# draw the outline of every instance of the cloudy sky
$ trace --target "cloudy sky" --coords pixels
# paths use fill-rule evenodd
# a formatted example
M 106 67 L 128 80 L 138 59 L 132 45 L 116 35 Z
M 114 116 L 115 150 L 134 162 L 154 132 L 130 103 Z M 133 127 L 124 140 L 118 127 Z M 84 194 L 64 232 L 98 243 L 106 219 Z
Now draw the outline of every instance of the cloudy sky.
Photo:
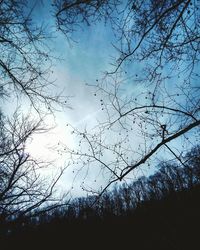
M 78 141 L 71 133 L 72 130 L 66 125 L 69 124 L 83 132 L 86 127 L 89 131 L 97 124 L 97 120 L 102 122 L 105 114 L 102 109 L 100 100 L 105 98 L 105 96 L 94 96 L 95 89 L 86 85 L 93 85 L 103 77 L 104 73 L 112 68 L 111 62 L 116 55 L 116 51 L 111 44 L 114 38 L 110 28 L 103 23 L 99 23 L 89 26 L 83 26 L 83 30 L 74 33 L 73 37 L 75 42 L 71 41 L 69 42 L 63 34 L 55 30 L 55 20 L 52 18 L 53 14 L 53 10 L 51 6 L 51 1 L 36 1 L 35 5 L 31 0 L 30 2 L 34 7 L 32 15 L 34 21 L 40 25 L 42 24 L 47 26 L 47 30 L 53 34 L 53 39 L 47 41 L 54 55 L 61 59 L 54 61 L 52 80 L 55 80 L 56 86 L 55 91 L 64 90 L 63 95 L 70 96 L 69 103 L 70 108 L 64 109 L 59 112 L 55 112 L 55 116 L 49 116 L 45 118 L 46 126 L 56 126 L 46 134 L 34 136 L 32 141 L 28 146 L 27 150 L 35 157 L 47 160 L 55 160 L 55 173 L 60 166 L 67 165 L 69 161 L 64 151 L 65 145 L 72 148 L 78 147 Z M 62 178 L 60 182 L 60 187 L 65 190 L 70 189 L 73 185 L 73 193 L 77 195 L 81 195 L 81 188 L 85 179 L 85 175 L 87 174 L 87 182 L 84 187 L 93 188 L 103 186 L 107 183 L 109 177 L 102 174 L 96 166 L 93 166 L 91 171 L 87 173 L 87 170 L 80 171 L 82 163 L 80 163 L 76 166 L 69 166 Z M 134 133 L 128 137 L 129 142 L 130 156 L 126 151 L 127 157 L 132 157 L 132 153 L 138 146 L 141 143 L 140 136 L 136 137 Z M 132 93 L 137 90 L 142 93 L 142 88 L 135 83 L 133 88 L 133 83 L 125 80 L 124 91 L 121 93 L 122 97 Z M 110 144 L 118 140 L 115 133 L 108 135 Z M 113 156 L 105 153 L 105 161 L 109 162 L 113 162 Z M 134 175 L 151 173 L 147 167 L 147 172 L 139 170 L 134 171 Z M 23 111 L 30 112 L 26 108 L 26 104 L 22 105 Z M 134 64 L 134 70 L 139 72 L 139 66 Z
M 97 121 L 103 121 L 105 117 L 105 109 L 102 113 L 102 100 L 108 101 L 108 96 L 101 96 L 100 92 L 96 95 L 96 88 L 87 85 L 93 85 L 100 81 L 106 71 L 110 71 L 112 68 L 113 57 L 117 56 L 116 51 L 111 44 L 114 40 L 113 34 L 109 27 L 101 23 L 89 26 L 85 25 L 82 30 L 75 32 L 73 37 L 74 41 L 68 41 L 66 37 L 60 32 L 56 31 L 51 1 L 41 1 L 37 0 L 35 5 L 33 1 L 29 1 L 30 7 L 34 7 L 32 12 L 33 21 L 39 25 L 43 24 L 46 28 L 48 32 L 52 33 L 53 38 L 46 41 L 51 49 L 54 56 L 60 58 L 60 60 L 54 60 L 53 64 L 51 80 L 55 82 L 56 86 L 52 91 L 59 92 L 63 90 L 63 94 L 70 97 L 69 102 L 69 108 L 62 109 L 52 115 L 45 117 L 45 122 L 48 127 L 54 127 L 47 134 L 39 135 L 34 135 L 31 142 L 27 148 L 28 152 L 35 157 L 45 160 L 55 160 L 55 165 L 54 172 L 58 171 L 60 167 L 68 165 L 69 161 L 66 155 L 65 150 L 66 146 L 72 148 L 77 148 L 79 143 L 72 133 L 73 129 L 70 129 L 71 126 L 83 131 L 87 128 L 89 132 L 97 123 Z M 106 174 L 101 172 L 94 162 L 91 170 L 78 171 L 83 168 L 81 160 L 76 167 L 70 165 L 63 175 L 59 184 L 61 189 L 68 190 L 73 186 L 74 188 L 73 193 L 77 195 L 81 195 L 81 188 L 85 179 L 85 175 L 87 175 L 88 186 L 84 185 L 86 187 L 94 187 L 104 186 L 108 180 Z M 150 147 L 150 145 L 145 145 L 144 138 L 138 132 L 139 128 L 135 123 L 133 126 L 133 115 L 130 120 L 133 128 L 131 134 L 109 133 L 105 134 L 107 143 L 119 145 L 118 140 L 124 141 L 123 145 L 128 164 L 132 164 L 135 159 L 132 152 L 136 152 L 136 157 L 140 158 L 143 152 L 140 147 Z M 137 102 L 144 104 L 148 104 L 148 100 L 146 95 L 148 91 L 138 83 L 131 78 L 121 83 L 123 87 L 119 93 L 122 100 L 134 93 L 137 98 Z M 128 76 L 132 75 L 136 76 L 139 74 L 143 77 L 142 67 L 138 64 L 131 64 L 131 67 L 125 67 L 128 72 Z M 170 94 L 176 95 L 176 87 L 171 88 L 172 80 L 166 83 L 163 95 L 156 98 L 165 100 L 166 91 Z M 132 177 L 135 178 L 141 174 L 150 174 L 153 169 L 152 164 L 150 169 L 147 165 L 143 168 L 135 169 Z M 107 153 L 104 160 L 111 163 L 115 166 L 115 156 Z M 31 112 L 25 100 L 20 108 L 25 112 Z M 159 122 L 165 122 L 166 117 L 162 118 L 158 117 Z M 10 110 L 12 110 L 14 100 L 10 100 Z M 163 156 L 168 157 L 163 154 L 158 157 L 161 161 Z M 141 120 L 138 124 L 145 127 Z M 30 114 L 34 115 L 33 109 Z M 178 144 L 183 143 L 177 140 Z M 159 138 L 159 130 L 157 134 Z M 181 99 L 178 96 L 174 97 Z M 113 86 L 109 85 L 109 88 Z
M 72 136 L 70 131 L 66 125 L 69 124 L 82 130 L 86 127 L 92 127 L 96 125 L 96 121 L 101 119 L 102 113 L 100 102 L 101 97 L 94 97 L 95 88 L 86 86 L 89 84 L 93 84 L 104 75 L 103 73 L 111 68 L 111 56 L 115 55 L 115 51 L 111 43 L 113 38 L 110 30 L 102 23 L 93 26 L 88 26 L 82 31 L 74 34 L 74 38 L 75 42 L 71 41 L 69 42 L 63 34 L 55 32 L 55 23 L 52 17 L 52 9 L 49 1 L 36 1 L 35 5 L 30 1 L 34 5 L 33 16 L 34 20 L 39 25 L 43 24 L 47 26 L 48 31 L 53 32 L 53 39 L 49 40 L 49 45 L 56 56 L 62 59 L 54 62 L 52 79 L 56 81 L 56 90 L 64 90 L 63 95 L 70 96 L 69 103 L 70 108 L 55 113 L 55 117 L 49 116 L 44 119 L 48 126 L 57 126 L 48 132 L 48 137 L 46 134 L 42 135 L 35 135 L 32 141 L 28 147 L 28 151 L 35 157 L 40 157 L 41 159 L 56 160 L 56 166 L 67 164 L 66 155 L 62 154 L 59 149 L 61 144 L 66 144 L 71 147 L 76 147 L 76 142 Z M 74 176 L 70 168 L 65 173 L 61 181 L 62 187 L 67 189 L 77 184 L 72 183 L 74 180 Z M 76 183 L 82 181 L 82 174 L 76 177 Z M 25 104 L 23 109 L 26 110 Z

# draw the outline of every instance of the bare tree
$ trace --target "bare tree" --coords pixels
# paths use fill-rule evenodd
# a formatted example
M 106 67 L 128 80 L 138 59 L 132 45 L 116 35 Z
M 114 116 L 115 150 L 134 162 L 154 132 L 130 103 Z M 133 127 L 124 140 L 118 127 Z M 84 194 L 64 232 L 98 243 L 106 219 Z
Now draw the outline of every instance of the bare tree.
M 32 20 L 32 11 L 30 2 L 22 0 L 0 0 L 0 50 L 1 54 L 0 63 L 0 98 L 11 99 L 18 98 L 18 103 L 26 100 L 39 115 L 37 122 L 31 115 L 25 117 L 22 113 L 22 109 L 15 112 L 12 118 L 8 118 L 12 113 L 1 113 L 6 111 L 2 108 L 0 110 L 0 215 L 1 219 L 11 219 L 16 218 L 40 208 L 40 211 L 52 209 L 61 204 L 61 198 L 55 196 L 55 187 L 65 168 L 60 168 L 54 177 L 45 177 L 45 170 L 51 171 L 53 166 L 53 162 L 44 162 L 43 160 L 35 159 L 27 152 L 27 146 L 34 134 L 43 133 L 48 133 L 49 130 L 43 122 L 44 116 L 47 112 L 52 114 L 57 105 L 66 105 L 67 99 L 62 97 L 60 93 L 54 94 L 56 91 L 52 77 L 52 62 L 54 58 L 47 41 L 52 37 L 44 27 Z
M 131 177 L 133 172 L 144 164 L 148 169 L 149 161 L 157 158 L 157 154 L 160 153 L 160 158 L 163 154 L 172 159 L 176 159 L 179 163 L 184 164 L 184 153 L 185 149 L 198 143 L 199 129 L 200 122 L 199 117 L 199 74 L 198 69 L 199 63 L 200 29 L 199 22 L 200 18 L 199 1 L 194 0 L 146 1 L 71 1 L 59 0 L 55 2 L 57 26 L 69 37 L 71 33 L 87 24 L 94 23 L 102 19 L 110 23 L 116 38 L 115 47 L 118 54 L 113 63 L 113 71 L 107 73 L 103 80 L 97 79 L 97 84 L 93 84 L 95 96 L 99 97 L 103 115 L 100 115 L 99 122 L 95 128 L 81 131 L 72 127 L 72 133 L 79 138 L 79 149 L 66 148 L 74 164 L 79 163 L 88 174 L 93 171 L 94 166 L 107 178 L 108 184 L 100 188 L 100 193 L 104 192 L 112 183 Z M 95 192 L 93 188 L 88 189 L 84 181 L 82 185 L 83 189 Z
M 55 195 L 55 186 L 64 171 L 64 168 L 58 169 L 56 176 L 50 178 L 48 175 L 46 179 L 43 171 L 53 166 L 53 162 L 45 162 L 38 159 L 34 159 L 31 155 L 26 152 L 26 147 L 33 134 L 48 132 L 46 127 L 45 129 L 41 120 L 38 122 L 32 121 L 26 117 L 20 118 L 19 114 L 15 113 L 12 120 L 8 120 L 1 116 L 0 125 L 1 140 L 0 151 L 0 217 L 6 219 L 15 218 L 15 219 L 23 215 L 30 214 L 33 210 L 41 208 L 41 211 L 61 205 L 61 201 L 60 197 Z M 47 205 L 49 201 L 49 207 Z
M 67 99 L 61 96 L 62 93 L 52 94 L 50 93 L 55 93 L 55 87 L 52 78 L 52 66 L 53 54 L 48 46 L 48 42 L 51 38 L 51 34 L 46 31 L 45 27 L 34 22 L 31 15 L 32 13 L 31 4 L 26 1 L 20 0 L 2 0 L 0 3 L 0 49 L 1 53 L 0 66 L 0 75 L 1 83 L 0 81 L 1 96 L 12 98 L 14 93 L 17 98 L 25 97 L 36 111 L 41 112 L 41 108 L 45 108 L 50 112 L 56 104 L 66 104 Z

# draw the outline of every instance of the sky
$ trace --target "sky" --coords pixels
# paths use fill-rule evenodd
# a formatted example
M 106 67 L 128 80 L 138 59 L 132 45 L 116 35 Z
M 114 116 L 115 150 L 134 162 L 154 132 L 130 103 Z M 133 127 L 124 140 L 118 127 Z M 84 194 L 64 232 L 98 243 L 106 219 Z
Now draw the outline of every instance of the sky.
M 47 26 L 47 30 L 53 34 L 53 38 L 47 42 L 52 51 L 52 54 L 61 59 L 55 60 L 53 66 L 53 73 L 51 77 L 53 81 L 55 80 L 56 87 L 51 91 L 63 90 L 64 95 L 69 96 L 69 107 L 54 113 L 54 116 L 48 115 L 44 121 L 48 127 L 52 127 L 48 134 L 34 135 L 31 141 L 27 146 L 27 151 L 34 157 L 49 161 L 54 161 L 55 168 L 50 170 L 48 174 L 52 174 L 58 172 L 61 167 L 68 165 L 69 161 L 64 151 L 65 145 L 74 148 L 78 147 L 78 142 L 72 133 L 72 130 L 68 124 L 82 131 L 86 128 L 89 132 L 97 123 L 97 121 L 103 121 L 106 113 L 102 112 L 101 100 L 107 98 L 101 95 L 100 91 L 96 97 L 96 88 L 87 85 L 93 85 L 102 78 L 105 72 L 111 69 L 112 58 L 116 56 L 116 51 L 112 45 L 114 39 L 113 34 L 109 26 L 105 26 L 102 22 L 89 26 L 83 26 L 84 29 L 75 33 L 74 38 L 75 42 L 69 42 L 64 35 L 60 32 L 55 31 L 55 22 L 52 16 L 52 12 L 51 1 L 43 1 L 37 0 L 34 5 L 34 1 L 29 1 L 30 6 L 34 6 L 32 15 L 33 21 L 39 25 L 43 24 Z M 87 170 L 79 171 L 82 167 L 80 161 L 78 166 L 70 166 L 65 171 L 59 183 L 59 189 L 64 191 L 73 190 L 72 193 L 75 197 L 86 194 L 81 191 Z M 88 185 L 84 183 L 85 187 L 90 187 L 97 188 L 106 185 L 108 176 L 102 173 L 97 166 L 93 166 L 88 171 Z M 122 85 L 124 90 L 120 92 L 120 98 L 124 98 L 134 93 L 146 91 L 142 86 L 132 81 L 126 81 Z M 133 159 L 132 152 L 137 150 L 138 145 L 142 143 L 138 134 L 136 137 L 137 131 L 137 126 L 135 126 L 135 132 L 128 136 L 128 145 L 126 145 L 130 152 L 126 156 Z M 135 171 L 131 177 L 135 178 L 142 174 L 151 174 L 154 167 L 149 168 L 146 166 Z M 120 139 L 119 134 L 108 132 L 106 140 L 112 144 Z M 134 75 L 139 72 L 143 75 L 139 64 L 127 68 L 128 74 Z M 30 112 L 27 102 L 22 102 L 21 109 L 25 112 Z M 113 156 L 106 154 L 106 162 L 112 162 Z M 12 110 L 13 102 L 11 99 L 7 108 Z M 175 93 L 176 89 L 170 87 L 171 81 L 168 85 L 170 91 Z M 141 95 L 137 98 L 142 102 L 146 99 Z M 160 155 L 160 161 L 164 158 Z M 141 153 L 138 150 L 137 156 Z M 30 111 L 34 115 L 34 111 Z M 166 157 L 168 155 L 162 154 Z
M 105 113 L 103 112 L 100 100 L 106 98 L 99 93 L 97 97 L 94 95 L 96 88 L 87 85 L 94 85 L 103 77 L 105 72 L 111 70 L 113 57 L 117 55 L 112 43 L 114 39 L 113 34 L 109 26 L 104 26 L 106 25 L 102 22 L 89 26 L 86 25 L 84 30 L 79 31 L 74 34 L 74 39 L 76 42 L 69 42 L 64 35 L 59 32 L 55 32 L 55 36 L 49 43 L 56 56 L 60 57 L 62 61 L 57 61 L 54 66 L 52 78 L 56 80 L 57 89 L 64 89 L 64 94 L 71 97 L 69 101 L 70 108 L 55 113 L 55 117 L 50 116 L 46 118 L 47 127 L 52 124 L 56 127 L 50 131 L 47 136 L 46 134 L 34 136 L 32 141 L 28 146 L 27 150 L 35 157 L 55 161 L 55 173 L 58 166 L 63 166 L 68 164 L 68 160 L 63 150 L 63 145 L 74 148 L 78 147 L 78 142 L 71 133 L 71 131 L 67 125 L 70 124 L 74 127 L 82 131 L 86 128 L 90 130 L 97 125 L 97 120 L 100 121 L 104 120 Z M 73 195 L 77 196 L 82 195 L 86 195 L 86 192 L 82 192 L 82 186 L 94 189 L 97 189 L 106 185 L 109 177 L 108 175 L 98 174 L 102 171 L 97 167 L 89 171 L 87 178 L 87 183 L 84 183 L 87 170 L 79 171 L 82 167 L 78 165 L 77 167 L 69 166 L 62 177 L 59 183 L 59 188 L 63 190 L 71 190 Z M 52 18 L 52 12 L 51 5 L 45 1 L 37 1 L 33 13 L 34 20 L 39 24 L 43 23 L 47 25 L 49 31 L 53 31 L 54 35 L 55 24 Z M 132 84 L 126 83 L 122 96 L 130 95 L 136 89 L 142 89 L 136 85 L 134 89 Z M 132 178 L 146 173 L 136 169 Z M 106 154 L 105 161 L 110 162 L 113 160 L 113 156 Z M 108 134 L 110 142 L 114 141 L 117 138 L 115 134 L 112 135 Z M 134 137 L 134 145 L 139 143 Z M 138 65 L 134 67 L 137 72 Z
M 39 135 L 35 135 L 27 148 L 33 157 L 55 161 L 55 166 L 60 166 L 67 165 L 66 155 L 60 152 L 60 145 L 66 144 L 71 147 L 77 147 L 76 143 L 73 138 L 70 131 L 66 125 L 69 124 L 82 130 L 86 127 L 91 128 L 97 124 L 96 121 L 101 118 L 102 112 L 100 102 L 101 96 L 97 99 L 94 95 L 95 89 L 86 85 L 96 83 L 97 79 L 101 78 L 104 72 L 110 69 L 111 56 L 116 52 L 111 44 L 112 40 L 112 34 L 109 28 L 102 23 L 92 26 L 87 27 L 83 32 L 77 32 L 75 35 L 76 42 L 69 42 L 63 34 L 57 32 L 53 39 L 49 43 L 56 56 L 60 57 L 62 61 L 57 61 L 54 65 L 52 78 L 57 85 L 56 89 L 64 90 L 63 95 L 70 96 L 69 103 L 70 108 L 67 108 L 54 113 L 55 117 L 50 116 L 45 119 L 47 126 L 56 126 L 47 134 Z M 55 30 L 51 6 L 47 1 L 37 1 L 33 11 L 33 20 L 39 24 L 44 23 L 50 32 Z M 75 184 L 73 170 L 69 167 L 65 172 L 59 184 L 61 189 L 65 190 L 70 189 L 73 185 L 73 189 L 77 189 L 72 192 L 76 195 L 80 195 L 81 190 L 79 183 L 83 178 L 83 173 L 76 177 Z M 94 176 L 90 176 L 92 180 L 96 174 L 94 171 Z M 103 178 L 100 182 L 104 182 Z

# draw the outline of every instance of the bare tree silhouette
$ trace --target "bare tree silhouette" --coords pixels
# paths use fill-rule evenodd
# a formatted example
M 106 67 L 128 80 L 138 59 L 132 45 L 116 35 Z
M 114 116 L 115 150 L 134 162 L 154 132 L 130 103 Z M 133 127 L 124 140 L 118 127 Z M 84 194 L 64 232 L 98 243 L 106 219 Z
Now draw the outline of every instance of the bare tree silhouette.
M 31 16 L 33 10 L 29 7 L 27 2 L 19 0 L 17 1 L 9 0 L 0 2 L 0 42 L 1 60 L 0 58 L 1 96 L 12 98 L 14 93 L 17 98 L 23 97 L 27 99 L 34 109 L 41 113 L 42 108 L 46 108 L 46 111 L 53 111 L 56 104 L 62 105 L 66 105 L 67 98 L 61 95 L 62 93 L 52 94 L 52 87 L 54 87 L 54 93 L 55 93 L 54 83 L 51 77 L 52 73 L 52 64 L 53 56 L 47 42 L 53 36 L 41 25 L 34 23 Z
M 31 155 L 27 153 L 27 145 L 34 134 L 45 133 L 49 131 L 43 121 L 46 113 L 53 113 L 58 106 L 67 105 L 67 99 L 60 94 L 55 94 L 56 90 L 53 82 L 51 78 L 53 56 L 47 42 L 51 38 L 50 34 L 46 32 L 46 29 L 32 20 L 32 10 L 29 2 L 21 0 L 2 0 L 0 3 L 0 50 L 1 54 L 0 63 L 0 98 L 6 103 L 7 99 L 14 100 L 18 97 L 18 104 L 26 100 L 37 113 L 39 116 L 38 120 L 34 119 L 31 114 L 24 116 L 21 111 L 13 105 L 16 110 L 12 118 L 11 112 L 6 112 L 5 107 L 0 109 L 0 216 L 2 220 L 15 219 L 23 215 L 30 214 L 33 210 L 38 209 L 43 210 L 52 209 L 61 204 L 62 199 L 55 196 L 55 186 L 63 173 L 64 167 L 59 169 L 57 175 L 51 178 L 42 174 L 42 170 L 46 168 L 50 170 L 53 166 L 53 162 L 45 162 L 38 159 L 34 159 Z
M 8 120 L 1 115 L 0 126 L 1 139 L 0 152 L 0 217 L 5 219 L 18 218 L 24 215 L 30 214 L 34 210 L 39 208 L 43 205 L 40 212 L 50 209 L 51 206 L 55 208 L 59 203 L 61 206 L 61 197 L 54 194 L 55 190 L 55 186 L 64 171 L 64 167 L 57 170 L 57 176 L 51 177 L 48 176 L 48 182 L 42 173 L 43 169 L 54 167 L 52 162 L 45 162 L 39 159 L 35 159 L 26 151 L 26 147 L 33 134 L 46 133 L 48 129 L 44 127 L 41 120 L 37 122 L 27 117 L 22 117 L 16 112 L 12 120 Z M 49 206 L 47 205 L 49 201 Z

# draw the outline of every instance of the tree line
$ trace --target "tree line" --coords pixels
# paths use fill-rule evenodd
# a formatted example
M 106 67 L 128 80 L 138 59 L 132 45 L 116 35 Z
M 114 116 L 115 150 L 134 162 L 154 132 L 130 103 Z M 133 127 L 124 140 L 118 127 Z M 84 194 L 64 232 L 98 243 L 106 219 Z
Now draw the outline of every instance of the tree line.
M 191 189 L 200 184 L 200 148 L 198 145 L 185 155 L 185 161 L 183 165 L 176 162 L 168 163 L 169 162 L 164 162 L 159 165 L 156 172 L 148 177 L 143 176 L 128 184 L 116 185 L 113 190 L 107 191 L 100 198 L 97 196 L 91 196 L 74 199 L 66 210 L 62 211 L 62 207 L 60 214 L 67 218 L 89 219 L 91 217 L 122 216 L 134 211 L 138 207 L 142 204 L 148 201 L 161 200 L 167 196 L 182 191 Z M 59 216 L 59 209 L 56 213 L 56 216 Z
M 130 183 L 124 183 L 121 185 L 117 185 L 111 190 L 107 190 L 101 197 L 93 195 L 85 197 L 80 197 L 72 199 L 65 207 L 60 207 L 48 210 L 36 211 L 25 214 L 19 220 L 15 221 L 15 216 L 5 220 L 4 222 L 7 228 L 5 232 L 6 235 L 12 232 L 12 226 L 18 230 L 28 227 L 40 226 L 44 224 L 50 224 L 56 221 L 60 223 L 65 222 L 88 221 L 103 220 L 124 217 L 134 215 L 135 211 L 139 210 L 149 204 L 154 204 L 154 202 L 159 202 L 171 196 L 176 199 L 179 199 L 179 195 L 181 196 L 185 192 L 190 191 L 200 186 L 200 148 L 198 145 L 185 155 L 185 164 L 179 164 L 176 162 L 169 163 L 165 161 L 158 166 L 158 170 L 153 174 L 148 177 L 143 176 L 138 178 L 137 180 Z
M 100 247 L 114 247 L 118 249 L 131 246 L 140 249 L 170 249 L 179 250 L 193 248 L 198 242 L 198 230 L 196 230 L 200 221 L 199 213 L 200 177 L 200 146 L 194 148 L 185 155 L 185 162 L 182 164 L 175 162 L 164 162 L 159 165 L 157 171 L 148 177 L 141 177 L 134 181 L 128 184 L 116 185 L 111 191 L 107 190 L 99 199 L 93 195 L 75 198 L 65 207 L 58 207 L 51 210 L 33 211 L 17 220 L 13 217 L 6 221 L 1 221 L 1 245 L 4 245 L 6 250 L 12 247 L 19 247 L 23 249 L 39 247 L 49 247 L 50 249 L 66 245 L 74 248 L 85 247 L 92 248 L 97 245 Z

